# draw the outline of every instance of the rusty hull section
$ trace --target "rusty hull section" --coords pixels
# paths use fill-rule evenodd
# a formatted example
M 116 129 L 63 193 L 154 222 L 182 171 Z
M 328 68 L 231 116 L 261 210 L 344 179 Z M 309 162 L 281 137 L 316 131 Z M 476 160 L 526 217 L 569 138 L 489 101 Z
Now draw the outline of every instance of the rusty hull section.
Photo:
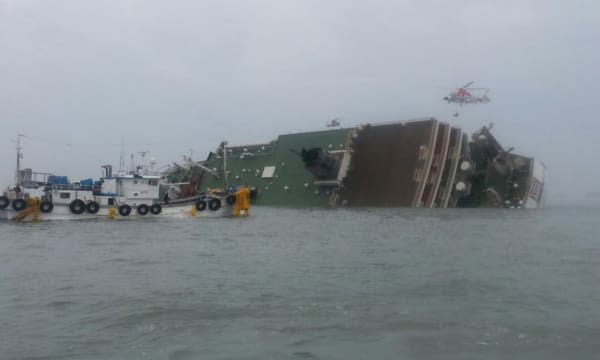
M 339 199 L 345 204 L 352 206 L 396 206 L 415 207 L 422 206 L 424 195 L 435 154 L 439 125 L 438 120 L 432 118 L 425 120 L 373 126 L 367 125 L 359 128 L 352 144 L 352 159 L 349 170 L 339 194 Z

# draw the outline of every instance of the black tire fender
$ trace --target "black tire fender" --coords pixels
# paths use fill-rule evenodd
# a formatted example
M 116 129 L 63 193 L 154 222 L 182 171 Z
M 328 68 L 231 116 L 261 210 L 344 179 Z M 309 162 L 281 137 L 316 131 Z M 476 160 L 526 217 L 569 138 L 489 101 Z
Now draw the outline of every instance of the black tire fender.
M 144 204 L 141 204 L 137 206 L 136 210 L 137 214 L 144 216 L 145 215 L 149 212 L 150 209 L 148 205 Z
M 162 208 L 160 204 L 152 204 L 154 205 L 150 206 L 150 211 L 153 215 L 157 215 L 161 213 L 162 209 Z
M 198 211 L 202 211 L 206 209 L 207 205 L 206 201 L 202 200 L 198 200 L 196 204 L 196 208 Z
M 132 207 L 126 204 L 123 204 L 118 207 L 118 209 L 119 215 L 123 216 L 127 216 L 130 215 L 132 209 L 130 208 Z
M 75 199 L 70 203 L 69 207 L 72 213 L 77 214 L 82 214 L 86 209 L 86 204 L 80 199 Z
M 0 196 L 0 209 L 4 209 L 10 204 L 10 200 L 5 196 Z
M 40 211 L 44 213 L 48 213 L 52 212 L 54 206 L 53 203 L 47 200 L 45 200 L 40 203 Z
M 26 208 L 27 204 L 25 200 L 23 199 L 14 199 L 12 202 L 12 208 L 16 211 L 20 211 Z
M 91 201 L 86 205 L 86 209 L 88 213 L 94 214 L 98 212 L 100 207 L 98 203 L 95 201 Z
M 232 194 L 226 197 L 226 203 L 229 205 L 233 205 L 235 203 L 236 199 L 235 195 Z
M 214 199 L 209 200 L 208 205 L 209 209 L 213 211 L 216 211 L 220 209 L 221 205 L 221 200 L 216 198 L 212 198 Z

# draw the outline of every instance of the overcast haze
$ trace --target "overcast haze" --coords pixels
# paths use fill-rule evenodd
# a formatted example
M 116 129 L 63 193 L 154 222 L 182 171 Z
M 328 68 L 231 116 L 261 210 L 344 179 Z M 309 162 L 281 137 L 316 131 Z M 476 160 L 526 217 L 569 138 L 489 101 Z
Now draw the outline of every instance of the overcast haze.
M 161 165 L 178 159 L 192 149 L 195 159 L 202 159 L 224 139 L 234 144 L 272 140 L 280 133 L 322 129 L 329 119 L 341 116 L 343 126 L 428 116 L 449 121 L 470 132 L 493 121 L 495 134 L 505 147 L 515 146 L 515 152 L 541 159 L 549 168 L 549 194 L 555 203 L 584 199 L 586 193 L 597 191 L 600 169 L 597 158 L 600 149 L 597 99 L 600 92 L 600 3 L 593 1 L 274 1 L 0 1 L 0 77 L 1 165 L 0 186 L 12 182 L 15 163 L 15 134 L 24 133 L 24 167 L 78 177 L 98 177 L 102 163 L 118 165 L 121 138 L 125 139 L 127 153 L 149 150 Z M 491 88 L 492 103 L 459 108 L 442 101 L 449 88 L 469 82 Z M 455 120 L 451 115 L 458 110 L 461 115 Z

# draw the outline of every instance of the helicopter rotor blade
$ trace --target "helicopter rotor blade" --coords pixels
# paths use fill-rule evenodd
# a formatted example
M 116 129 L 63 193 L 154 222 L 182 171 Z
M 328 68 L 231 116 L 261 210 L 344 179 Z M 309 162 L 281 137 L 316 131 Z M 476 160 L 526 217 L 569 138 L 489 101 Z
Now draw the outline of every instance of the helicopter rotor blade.
M 468 83 L 461 88 L 465 89 L 469 86 L 475 82 L 473 81 L 472 81 Z

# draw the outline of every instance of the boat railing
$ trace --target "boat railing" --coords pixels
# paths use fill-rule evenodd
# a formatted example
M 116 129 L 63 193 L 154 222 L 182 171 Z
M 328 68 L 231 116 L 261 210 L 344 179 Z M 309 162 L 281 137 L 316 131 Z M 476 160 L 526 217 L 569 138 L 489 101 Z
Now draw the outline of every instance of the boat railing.
M 48 186 L 53 190 L 72 191 L 98 191 L 100 190 L 100 186 L 91 185 L 69 184 L 52 184 Z
M 22 181 L 21 186 L 25 189 L 36 189 L 44 186 L 44 190 L 52 190 L 75 191 L 99 191 L 101 188 L 100 184 L 94 185 L 83 185 L 75 183 L 76 184 L 54 184 L 41 182 L 31 181 Z

